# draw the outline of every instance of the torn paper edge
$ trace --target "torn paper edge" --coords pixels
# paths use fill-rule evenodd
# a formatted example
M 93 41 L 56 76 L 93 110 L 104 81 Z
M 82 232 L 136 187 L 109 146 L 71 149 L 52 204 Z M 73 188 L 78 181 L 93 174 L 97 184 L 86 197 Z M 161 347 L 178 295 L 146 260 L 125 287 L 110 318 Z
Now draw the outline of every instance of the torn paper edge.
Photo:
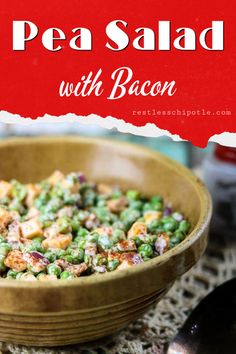
M 147 137 L 161 137 L 165 136 L 170 138 L 174 141 L 185 141 L 179 135 L 170 133 L 168 130 L 160 129 L 156 125 L 152 123 L 148 123 L 143 126 L 136 126 L 130 123 L 125 122 L 123 119 L 120 119 L 109 116 L 103 118 L 95 114 L 91 114 L 87 116 L 79 116 L 75 114 L 71 113 L 59 116 L 54 116 L 47 114 L 43 116 L 36 119 L 26 118 L 22 118 L 19 114 L 14 114 L 4 111 L 0 111 L 0 123 L 12 124 L 31 125 L 54 123 L 81 123 L 84 125 L 95 125 L 109 130 L 114 129 L 122 133 L 129 133 L 135 135 Z M 211 142 L 216 142 L 222 145 L 236 147 L 236 133 L 224 132 L 225 133 L 217 134 L 213 135 L 209 140 Z

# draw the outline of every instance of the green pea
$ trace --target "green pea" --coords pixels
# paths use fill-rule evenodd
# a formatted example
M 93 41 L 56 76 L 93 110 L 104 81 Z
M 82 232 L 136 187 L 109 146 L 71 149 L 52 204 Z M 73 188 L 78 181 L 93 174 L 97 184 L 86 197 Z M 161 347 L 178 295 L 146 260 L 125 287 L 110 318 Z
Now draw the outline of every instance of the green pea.
M 65 279 L 63 280 L 67 279 L 69 279 L 67 280 L 75 278 L 75 275 L 70 272 L 65 270 L 66 271 L 61 272 L 60 277 L 60 279 Z
M 51 225 L 52 223 L 55 219 L 55 214 L 53 213 L 42 213 L 39 217 L 40 220 L 45 228 Z
M 155 204 L 159 203 L 163 204 L 163 198 L 161 196 L 157 195 L 156 196 L 152 196 L 150 200 L 151 204 Z
M 147 237 L 145 239 L 145 243 L 149 244 L 150 245 L 153 247 L 157 239 L 157 235 L 147 235 Z
M 37 236 L 39 237 L 35 237 L 33 240 L 34 242 L 38 242 L 41 243 L 44 239 L 44 237 Z
M 113 230 L 120 229 L 120 230 L 124 230 L 125 228 L 124 222 L 123 222 L 119 220 L 117 221 L 115 221 L 112 225 Z
M 86 243 L 86 239 L 85 238 L 83 239 L 80 238 L 77 242 L 76 240 L 77 244 L 77 245 L 79 249 L 83 249 L 85 247 Z
M 11 269 L 7 272 L 7 278 L 12 279 L 16 279 L 16 278 L 18 274 L 18 272 Z
M 107 266 L 108 270 L 111 271 L 115 270 L 119 265 L 119 260 L 115 258 L 113 259 L 108 261 Z
M 107 235 L 100 235 L 98 241 L 98 245 L 103 251 L 107 250 L 111 248 L 113 244 L 112 242 Z
M 54 264 L 49 264 L 47 267 L 47 271 L 49 275 L 57 275 L 55 276 L 59 277 L 62 271 L 60 267 L 58 265 Z
M 130 200 L 138 200 L 140 198 L 140 194 L 139 191 L 135 190 L 128 190 L 126 193 L 126 197 Z
M 153 250 L 151 246 L 152 245 L 147 244 L 143 244 L 139 246 L 138 251 L 141 256 L 143 259 L 152 257 L 153 255 Z
M 113 198 L 111 199 L 118 199 L 122 196 L 122 192 L 119 190 L 114 190 L 112 193 L 111 197 Z
M 16 199 L 13 199 L 9 206 L 9 209 L 12 211 L 16 211 L 20 213 L 21 214 L 25 214 L 25 209 L 20 200 L 19 200 L 15 198 Z
M 181 239 L 179 236 L 179 235 L 176 234 L 174 235 L 170 238 L 170 248 L 172 248 L 179 244 L 182 240 Z
M 68 191 L 65 191 L 63 198 L 65 204 L 68 205 L 73 205 L 78 204 L 76 205 L 80 204 L 81 200 L 81 198 L 79 194 L 73 194 Z
M 22 272 L 18 272 L 16 276 L 16 280 L 19 280 L 24 273 Z
M 125 239 L 125 235 L 123 230 L 117 229 L 113 231 L 112 235 L 112 239 L 114 243 L 116 243 L 120 241 L 121 240 Z
M 48 202 L 50 198 L 49 193 L 48 195 L 48 191 L 42 191 L 41 193 L 35 201 L 34 204 L 40 211 L 44 205 L 45 206 Z
M 178 227 L 178 222 L 174 219 L 171 217 L 166 217 L 162 219 L 162 220 L 164 231 L 171 231 L 171 232 L 175 231 Z
M 129 229 L 134 222 L 141 216 L 139 211 L 137 210 L 127 209 L 123 211 L 120 216 L 122 221 L 124 222 L 126 230 L 127 229 Z
M 59 250 L 55 250 L 56 255 L 57 259 L 64 258 L 62 257 L 66 256 L 66 251 L 61 249 L 57 249 Z
M 106 207 L 107 202 L 106 201 L 105 199 L 100 199 L 99 201 L 98 199 L 96 206 L 99 207 Z
M 0 237 L 0 243 L 7 241 L 6 240 L 1 234 Z
M 62 217 L 57 220 L 57 223 L 59 227 L 59 232 L 62 233 L 67 233 L 71 231 L 71 219 L 69 217 L 65 216 Z
M 161 220 L 153 220 L 147 227 L 149 232 L 152 233 L 156 233 L 164 231 L 163 226 Z
M 76 217 L 75 215 L 71 221 L 71 225 L 73 233 L 74 232 L 78 232 L 80 228 L 80 221 L 78 215 L 76 215 Z
M 4 272 L 6 269 L 6 267 L 4 263 L 5 257 L 6 259 L 5 255 L 0 255 L 0 272 Z
M 12 189 L 12 193 L 13 197 L 17 199 L 17 200 L 21 202 L 22 201 L 25 199 L 27 192 L 27 190 L 25 186 L 21 184 L 17 181 L 16 180 L 12 180 L 11 183 L 13 187 Z
M 73 257 L 70 255 L 66 255 L 63 257 L 67 262 L 72 263 L 73 261 Z
M 86 210 L 80 210 L 77 215 L 78 219 L 81 223 L 85 222 L 85 221 L 88 217 L 89 216 L 89 212 Z
M 143 206 L 143 205 L 142 201 L 138 200 L 132 200 L 131 202 L 130 200 L 129 207 L 130 209 L 134 209 L 140 211 L 142 210 Z
M 47 251 L 44 255 L 49 261 L 50 262 L 52 263 L 53 262 L 57 259 L 56 253 L 51 251 Z
M 10 198 L 6 197 L 2 198 L 0 198 L 0 205 L 2 205 L 6 206 L 10 204 L 11 200 Z
M 0 246 L 0 255 L 4 256 L 8 256 L 7 255 L 12 249 L 12 248 L 9 244 L 5 243 L 2 243 Z
M 83 195 L 83 203 L 84 207 L 87 207 L 92 206 L 96 204 L 96 194 L 93 190 L 89 189 L 88 190 L 87 189 Z
M 98 219 L 103 223 L 110 223 L 111 219 L 111 214 L 106 207 L 101 208 L 97 207 L 93 209 L 95 210 L 94 211 Z
M 186 220 L 182 220 L 179 225 L 179 226 L 178 230 L 184 233 L 184 234 L 188 233 L 188 232 L 190 228 L 190 222 L 189 224 Z
M 137 247 L 138 247 L 144 243 L 144 242 L 140 237 L 136 236 L 135 235 L 134 240 Z
M 89 233 L 90 232 L 86 229 L 81 227 L 77 233 L 77 236 L 81 238 L 82 237 L 86 237 Z
M 63 205 L 61 200 L 59 198 L 55 198 L 55 197 L 53 198 L 48 202 L 44 208 L 44 212 L 47 213 L 54 213 L 58 211 L 62 206 Z
M 183 241 L 185 237 L 185 234 L 178 229 L 174 232 L 174 236 L 179 238 L 181 242 L 182 241 Z
M 28 253 L 33 251 L 37 251 L 44 254 L 45 250 L 42 246 L 40 242 L 35 241 L 35 242 L 33 241 L 29 244 L 25 245 L 21 245 L 20 247 L 22 252 Z
M 76 249 L 71 251 L 72 263 L 76 264 L 79 263 L 83 262 L 84 258 L 84 251 L 81 249 Z
M 143 212 L 149 211 L 153 210 L 153 208 L 151 204 L 147 202 L 148 203 L 144 203 L 143 206 Z

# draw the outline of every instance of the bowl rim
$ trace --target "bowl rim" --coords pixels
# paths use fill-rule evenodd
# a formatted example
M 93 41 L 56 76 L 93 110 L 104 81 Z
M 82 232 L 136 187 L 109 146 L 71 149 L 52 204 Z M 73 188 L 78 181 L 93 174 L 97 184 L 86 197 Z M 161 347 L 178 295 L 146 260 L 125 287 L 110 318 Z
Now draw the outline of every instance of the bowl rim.
M 49 136 L 12 137 L 8 137 L 0 141 L 0 147 L 8 147 L 22 145 L 29 142 L 33 144 L 55 143 L 59 142 L 63 143 L 70 142 L 74 143 L 78 142 L 103 146 L 112 146 L 117 145 L 121 147 L 133 150 L 137 153 L 139 152 L 155 159 L 161 160 L 162 163 L 175 169 L 181 175 L 188 179 L 194 185 L 196 190 L 200 197 L 201 209 L 199 219 L 191 233 L 179 244 L 162 255 L 154 258 L 142 263 L 123 270 L 108 272 L 104 274 L 96 274 L 77 278 L 69 280 L 62 280 L 56 281 L 50 280 L 43 282 L 20 280 L 15 280 L 0 278 L 0 288 L 16 288 L 21 289 L 38 288 L 42 289 L 72 287 L 87 285 L 91 285 L 95 282 L 104 283 L 110 282 L 111 280 L 123 278 L 124 276 L 141 273 L 168 261 L 171 257 L 176 256 L 185 251 L 198 240 L 210 222 L 212 214 L 212 200 L 209 192 L 207 188 L 200 178 L 193 174 L 191 170 L 180 163 L 175 161 L 159 152 L 139 144 L 116 140 L 110 138 L 75 136 L 69 136 L 63 135 Z

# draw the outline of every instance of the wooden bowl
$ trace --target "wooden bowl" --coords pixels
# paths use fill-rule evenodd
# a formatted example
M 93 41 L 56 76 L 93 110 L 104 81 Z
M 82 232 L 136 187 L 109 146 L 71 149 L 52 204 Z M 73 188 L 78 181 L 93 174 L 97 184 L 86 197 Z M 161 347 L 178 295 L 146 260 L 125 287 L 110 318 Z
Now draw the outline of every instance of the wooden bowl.
M 57 346 L 89 341 L 117 332 L 139 317 L 152 305 L 163 297 L 176 279 L 194 265 L 205 250 L 211 211 L 211 201 L 205 186 L 188 169 L 158 153 L 139 146 L 107 140 L 69 137 L 8 139 L 0 143 L 0 179 L 7 179 L 15 178 L 23 182 L 37 181 L 49 175 L 56 169 L 60 169 L 64 172 L 84 171 L 90 180 L 112 184 L 118 184 L 123 188 L 137 188 L 148 196 L 158 192 L 185 214 L 192 224 L 191 234 L 178 246 L 159 257 L 128 269 L 70 280 L 43 282 L 30 282 L 15 280 L 0 279 L 0 340 L 19 344 L 39 346 Z

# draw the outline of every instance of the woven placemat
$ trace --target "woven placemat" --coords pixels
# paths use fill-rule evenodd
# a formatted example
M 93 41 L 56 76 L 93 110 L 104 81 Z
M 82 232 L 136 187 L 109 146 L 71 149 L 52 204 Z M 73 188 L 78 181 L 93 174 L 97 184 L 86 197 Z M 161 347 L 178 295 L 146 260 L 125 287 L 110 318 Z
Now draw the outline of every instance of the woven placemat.
M 165 346 L 176 333 L 178 329 L 184 322 L 189 313 L 204 296 L 211 291 L 214 287 L 231 278 L 236 276 L 236 248 L 234 243 L 217 239 L 210 243 L 206 253 L 197 264 L 187 273 L 178 280 L 166 296 L 152 309 L 144 316 L 117 335 L 102 340 L 93 344 L 79 345 L 57 348 L 38 348 L 19 346 L 7 343 L 0 344 L 2 353 L 23 354 L 29 353 L 42 354 L 120 354 L 162 354 Z

